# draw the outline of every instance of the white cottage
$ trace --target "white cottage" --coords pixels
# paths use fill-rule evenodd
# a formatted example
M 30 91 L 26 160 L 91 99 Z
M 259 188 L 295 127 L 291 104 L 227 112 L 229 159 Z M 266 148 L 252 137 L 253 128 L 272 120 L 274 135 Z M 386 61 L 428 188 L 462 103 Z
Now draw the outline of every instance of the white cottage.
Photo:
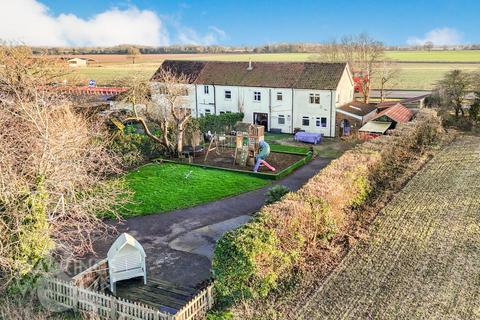
M 144 249 L 138 241 L 130 235 L 126 233 L 122 233 L 112 245 L 107 254 L 110 283 L 110 291 L 115 293 L 115 283 L 119 281 L 139 277 L 143 277 L 145 285 L 146 283 L 146 265 L 145 261 L 146 255 Z
M 335 115 L 337 107 L 353 100 L 354 84 L 348 63 L 284 62 L 230 62 L 208 61 L 183 61 L 165 60 L 152 78 L 154 84 L 157 73 L 163 69 L 179 74 L 185 74 L 189 79 L 189 87 L 186 99 L 195 116 L 228 112 L 241 112 L 245 114 L 244 122 L 264 125 L 268 131 L 280 131 L 284 133 L 293 133 L 295 129 L 310 132 L 321 133 L 326 137 L 335 137 Z

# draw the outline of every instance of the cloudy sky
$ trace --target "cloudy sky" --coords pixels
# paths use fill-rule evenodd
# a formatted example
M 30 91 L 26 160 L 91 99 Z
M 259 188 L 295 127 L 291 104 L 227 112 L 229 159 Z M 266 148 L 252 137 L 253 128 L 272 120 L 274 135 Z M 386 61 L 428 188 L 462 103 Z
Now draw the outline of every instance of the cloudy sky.
M 349 34 L 366 32 L 389 45 L 401 45 L 422 44 L 430 40 L 437 45 L 480 43 L 480 20 L 478 16 L 480 0 L 382 0 L 360 1 L 338 0 L 334 1 L 314 0 L 277 1 L 258 0 L 254 1 L 226 0 L 128 0 L 124 1 L 106 0 L 84 1 L 58 0 L 0 0 L 0 40 L 17 41 L 33 45 L 58 46 L 109 46 L 119 44 L 138 44 L 158 46 L 173 44 L 192 44 L 255 45 L 284 42 L 323 42 Z

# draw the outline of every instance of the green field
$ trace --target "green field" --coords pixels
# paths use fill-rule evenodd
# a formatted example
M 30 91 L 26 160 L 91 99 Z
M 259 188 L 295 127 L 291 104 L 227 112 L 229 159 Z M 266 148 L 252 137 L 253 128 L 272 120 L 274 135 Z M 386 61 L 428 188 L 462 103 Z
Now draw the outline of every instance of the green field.
M 87 84 L 88 80 L 95 79 L 98 85 L 112 85 L 117 80 L 130 77 L 134 72 L 147 78 L 151 76 L 165 58 L 171 59 L 237 61 L 279 61 L 318 61 L 318 55 L 309 53 L 280 54 L 199 54 L 151 55 L 143 55 L 139 58 L 137 63 L 133 64 L 127 59 L 121 56 L 109 61 L 103 57 L 99 62 L 85 68 L 78 68 L 75 73 L 80 84 Z M 431 89 L 440 78 L 449 70 L 458 69 L 469 71 L 480 70 L 480 51 L 470 50 L 463 51 L 390 51 L 386 53 L 387 57 L 400 61 L 423 61 L 419 63 L 398 63 L 400 71 L 393 87 L 399 89 Z M 449 63 L 431 63 L 440 61 Z M 378 87 L 378 83 L 374 83 L 374 87 Z
M 132 202 L 126 205 L 121 211 L 121 216 L 125 218 L 169 211 L 193 206 L 213 201 L 263 187 L 269 184 L 269 181 L 245 174 L 221 170 L 209 169 L 194 166 L 166 163 L 161 164 L 147 164 L 125 175 L 127 185 L 133 193 Z
M 410 62 L 408 61 L 431 62 L 480 62 L 480 50 L 451 50 L 449 51 L 387 51 L 386 56 L 391 59 L 399 61 L 403 61 Z

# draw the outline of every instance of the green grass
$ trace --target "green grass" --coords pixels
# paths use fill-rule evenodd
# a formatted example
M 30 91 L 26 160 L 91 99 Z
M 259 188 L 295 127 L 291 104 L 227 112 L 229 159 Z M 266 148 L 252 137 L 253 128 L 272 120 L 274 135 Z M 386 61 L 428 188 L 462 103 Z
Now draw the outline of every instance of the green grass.
M 178 164 L 165 163 L 161 164 L 147 164 L 125 175 L 127 185 L 133 192 L 133 201 L 125 206 L 121 211 L 121 215 L 125 218 L 169 211 L 193 206 L 213 201 L 263 187 L 269 184 L 267 180 L 245 174 Z
M 270 148 L 272 152 L 285 152 L 290 153 L 307 154 L 311 148 L 307 147 L 298 146 L 288 145 L 274 144 L 270 144 Z

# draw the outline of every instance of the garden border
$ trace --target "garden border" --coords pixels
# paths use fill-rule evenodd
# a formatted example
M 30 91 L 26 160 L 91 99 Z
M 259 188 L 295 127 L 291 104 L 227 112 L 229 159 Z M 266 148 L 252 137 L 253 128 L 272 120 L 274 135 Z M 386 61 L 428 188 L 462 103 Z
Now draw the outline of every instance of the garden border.
M 296 155 L 300 155 L 304 157 L 282 170 L 277 173 L 271 173 L 255 172 L 251 171 L 220 167 L 202 164 L 194 163 L 182 162 L 174 160 L 160 158 L 152 159 L 150 163 L 156 163 L 154 162 L 162 163 L 162 162 L 178 164 L 190 166 L 194 166 L 203 168 L 219 170 L 235 172 L 244 174 L 269 180 L 278 180 L 288 175 L 297 169 L 311 161 L 313 158 L 313 153 L 310 151 L 306 153 L 296 152 L 274 152 L 276 153 L 291 154 Z

